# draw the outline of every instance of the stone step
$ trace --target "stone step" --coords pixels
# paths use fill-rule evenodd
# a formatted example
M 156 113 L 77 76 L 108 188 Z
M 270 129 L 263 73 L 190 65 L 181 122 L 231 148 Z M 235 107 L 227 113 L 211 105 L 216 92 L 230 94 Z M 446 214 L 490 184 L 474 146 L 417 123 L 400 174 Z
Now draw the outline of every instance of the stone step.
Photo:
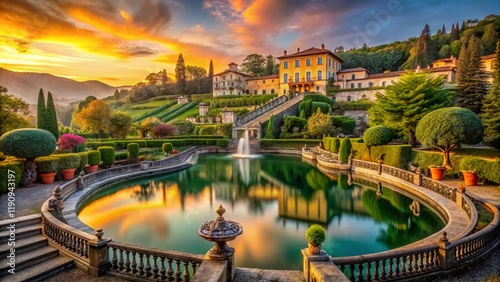
M 41 281 L 45 279 L 55 275 L 69 268 L 73 267 L 74 263 L 72 259 L 64 256 L 60 256 L 43 262 L 25 269 L 17 273 L 11 277 L 7 277 L 10 279 L 7 281 L 18 282 L 25 281 L 34 282 Z
M 58 250 L 54 248 L 49 246 L 44 247 L 40 248 L 31 251 L 27 253 L 17 254 L 15 256 L 15 272 L 19 272 L 24 269 L 41 263 L 54 258 L 58 256 Z M 12 267 L 8 264 L 11 259 L 6 256 L 0 260 L 0 277 L 8 275 L 12 275 L 8 271 Z
M 10 253 L 10 248 L 15 248 L 15 253 L 16 255 L 37 249 L 48 245 L 48 240 L 42 235 L 37 235 L 29 237 L 20 239 L 15 239 L 17 240 L 13 242 L 16 244 L 10 247 L 7 243 L 0 245 L 0 258 L 3 258 Z
M 20 227 L 20 228 L 16 226 L 16 227 L 13 233 L 9 230 L 8 229 L 0 232 L 0 244 L 5 243 L 7 243 L 11 238 L 15 238 L 15 240 L 17 240 L 41 234 L 41 224 L 33 224 L 35 225 L 31 225 Z
M 37 224 L 41 223 L 41 215 L 39 214 L 32 214 L 34 215 L 30 215 L 16 218 L 15 219 L 11 219 L 0 221 L 0 231 L 3 231 L 12 224 L 15 224 L 16 229 L 17 228 L 30 225 Z

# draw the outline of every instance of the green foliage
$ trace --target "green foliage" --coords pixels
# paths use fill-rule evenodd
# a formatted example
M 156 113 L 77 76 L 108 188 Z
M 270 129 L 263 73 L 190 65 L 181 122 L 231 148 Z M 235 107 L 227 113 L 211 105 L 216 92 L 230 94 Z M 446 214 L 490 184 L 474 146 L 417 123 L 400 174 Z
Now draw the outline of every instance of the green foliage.
M 59 159 L 58 162 L 58 168 L 61 169 L 75 169 L 79 167 L 80 163 L 80 155 L 76 153 L 71 153 L 67 154 L 63 154 L 57 155 Z
M 268 75 L 265 74 L 266 68 L 266 59 L 263 55 L 259 54 L 251 54 L 246 56 L 241 65 L 242 71 L 256 76 Z
M 88 158 L 88 165 L 96 165 L 100 164 L 101 160 L 101 155 L 100 151 L 96 150 L 91 150 L 87 152 Z
M 386 87 L 386 95 L 378 93 L 376 95 L 378 102 L 368 110 L 370 117 L 370 125 L 384 125 L 394 130 L 394 132 L 400 135 L 408 134 L 409 144 L 413 146 L 416 144 L 414 133 L 417 124 L 421 118 L 431 111 L 451 105 L 452 101 L 452 94 L 449 90 L 443 89 L 443 81 L 442 77 L 433 78 L 429 73 L 422 73 L 408 72 L 400 76 L 397 82 L 392 85 Z
M 193 134 L 194 128 L 194 124 L 188 121 L 176 120 L 176 121 L 169 122 L 176 127 L 176 130 L 175 135 L 189 135 Z
M 168 112 L 163 115 L 158 116 L 159 119 L 163 122 L 167 122 L 173 119 L 189 110 L 197 105 L 198 103 L 193 101 L 185 104 L 180 105 L 180 107 L 175 110 L 171 112 Z
M 46 124 L 46 110 L 45 99 L 43 91 L 44 90 L 40 88 L 38 97 L 37 108 L 37 128 L 42 129 L 46 129 L 47 125 Z
M 305 94 L 303 98 L 304 101 L 320 102 L 325 103 L 329 105 L 333 104 L 333 102 L 330 98 L 326 96 L 321 94 L 312 93 L 310 94 Z
M 164 153 L 171 154 L 173 149 L 173 147 L 172 143 L 163 143 L 162 146 L 162 150 Z
M 304 131 L 307 124 L 307 120 L 303 118 L 292 116 L 286 116 L 288 117 L 284 118 L 284 122 L 282 126 L 281 127 L 280 138 L 291 138 L 302 137 Z
M 97 148 L 101 155 L 102 167 L 104 168 L 108 168 L 112 166 L 114 162 L 115 158 L 115 149 L 111 146 L 102 146 Z
M 232 136 L 232 125 L 233 124 L 229 123 L 227 124 L 205 125 L 195 125 L 193 133 L 196 135 L 217 135 L 222 136 L 226 138 L 231 138 Z
M 311 244 L 315 246 L 318 246 L 323 243 L 326 237 L 326 233 L 324 229 L 324 228 L 317 224 L 313 224 L 307 229 L 305 234 L 307 241 Z
M 353 187 L 348 184 L 348 175 L 344 174 L 340 174 L 337 181 L 338 181 L 338 187 L 342 190 L 348 190 L 352 188 Z
M 139 154 L 139 150 L 140 148 L 138 143 L 131 143 L 127 144 L 127 158 L 130 160 L 135 160 L 138 158 Z
M 21 180 L 22 173 L 24 169 L 24 161 L 20 159 L 12 158 L 14 157 L 10 157 L 0 162 L 0 179 L 3 179 L 0 182 L 0 193 L 5 193 L 9 191 L 9 188 L 15 188 L 19 187 Z M 8 181 L 8 179 L 12 179 L 12 176 L 16 180 L 12 181 Z
M 343 111 L 348 110 L 367 110 L 372 107 L 374 103 L 368 100 L 360 100 L 358 101 L 350 101 L 352 102 L 342 101 L 336 102 L 332 104 L 332 109 L 335 110 L 339 110 Z
M 78 167 L 76 173 L 78 173 L 83 170 L 85 169 L 86 165 L 88 165 L 88 152 L 78 152 L 80 153 L 76 153 L 80 156 L 80 162 Z
M 333 139 L 334 138 L 325 137 L 324 136 L 322 140 L 324 149 L 328 151 L 331 151 L 331 147 Z
M 273 148 L 294 149 L 303 149 L 301 148 L 305 146 L 312 147 L 318 145 L 319 141 L 320 140 L 314 139 L 268 139 L 264 140 L 261 140 L 261 147 L 264 148 Z
M 412 42 L 408 41 L 402 42 L 398 42 L 374 47 L 363 50 L 362 48 L 340 53 L 335 53 L 345 62 L 341 65 L 343 69 L 362 67 L 366 69 L 371 73 L 380 73 L 388 70 L 397 71 L 401 65 L 405 62 L 408 57 L 409 53 L 408 51 L 411 46 Z
M 122 111 L 115 111 L 111 114 L 109 122 L 108 129 L 108 130 L 113 138 L 119 138 L 126 137 L 131 128 L 132 124 L 132 118 L 130 114 L 126 112 Z
M 175 100 L 173 101 L 171 101 L 159 107 L 155 107 L 155 109 L 151 111 L 149 111 L 141 115 L 134 118 L 133 121 L 134 122 L 139 122 L 145 119 L 146 118 L 154 116 L 162 112 L 176 104 L 177 104 L 177 101 Z M 159 97 L 154 97 L 157 98 L 161 98 Z M 153 97 L 152 101 L 154 99 Z
M 217 136 L 217 138 L 199 138 L 179 139 L 173 138 L 169 139 L 155 140 L 148 140 L 147 143 L 149 148 L 161 148 L 163 143 L 167 142 L 172 143 L 173 147 L 190 146 L 199 146 L 212 145 L 216 145 L 217 140 L 221 140 L 221 136 Z
M 356 121 L 352 118 L 348 116 L 331 116 L 331 121 L 333 126 L 337 128 L 342 128 L 341 132 L 344 134 L 351 134 L 354 130 L 356 126 Z
M 380 146 L 374 146 L 370 148 L 370 161 L 375 162 L 379 156 L 384 156 L 383 158 L 384 164 L 391 166 L 396 167 L 403 169 L 407 169 L 408 163 L 411 159 L 411 145 L 382 145 Z
M 330 117 L 328 114 L 322 113 L 320 109 L 318 108 L 316 112 L 307 120 L 307 131 L 309 135 L 317 138 L 321 138 L 322 136 L 330 134 L 334 132 L 334 128 L 332 124 L 331 123 Z
M 37 158 L 35 157 L 50 155 L 56 149 L 56 139 L 50 132 L 40 129 L 18 129 L 10 131 L 0 137 L 0 152 L 2 152 L 6 155 L 14 156 L 19 158 L 32 159 Z
M 35 164 L 37 168 L 38 173 L 40 174 L 57 172 L 59 167 L 59 159 L 58 155 L 52 155 L 48 156 L 45 156 L 39 157 L 35 159 Z
M 333 138 L 331 142 L 331 151 L 334 153 L 338 153 L 340 148 L 340 139 L 338 138 Z
M 460 167 L 460 170 L 465 171 L 474 171 L 479 167 L 481 166 L 481 162 L 484 160 L 481 158 L 470 156 L 466 156 L 461 159 L 459 167 Z
M 484 127 L 484 142 L 488 145 L 500 150 L 500 116 L 498 112 L 500 108 L 500 39 L 497 43 L 496 52 L 496 63 L 493 72 L 494 81 L 488 93 L 483 101 L 483 112 L 481 115 L 481 119 L 483 123 Z
M 269 139 L 274 139 L 275 137 L 274 133 L 275 129 L 275 123 L 274 119 L 276 118 L 272 114 L 269 120 L 267 125 L 265 134 L 264 138 Z
M 176 93 L 181 95 L 185 93 L 184 92 L 186 87 L 186 68 L 182 53 L 180 53 L 177 61 L 175 69 L 176 85 Z
M 55 106 L 53 101 L 52 94 L 48 91 L 47 103 L 45 115 L 46 123 L 46 127 L 45 129 L 53 134 L 56 139 L 56 141 L 59 137 L 59 133 L 57 119 Z
M 230 139 L 220 139 L 216 140 L 216 145 L 219 147 L 223 148 L 227 148 L 229 144 Z
M 345 163 L 347 163 L 349 156 L 351 152 L 352 145 L 350 139 L 347 137 L 341 141 L 341 144 L 339 150 L 339 158 L 340 162 Z
M 87 142 L 87 147 L 92 149 L 94 150 L 98 148 L 98 147 L 105 146 L 109 146 L 115 148 L 117 143 L 108 141 L 106 142 L 95 142 L 91 141 L 93 142 Z
M 299 105 L 299 112 L 301 112 L 303 111 L 305 115 L 305 118 L 307 118 L 311 116 L 312 112 L 311 113 L 312 101 L 310 100 L 303 100 Z
M 339 152 L 340 144 L 340 140 L 339 138 L 329 137 L 324 137 L 323 140 L 323 142 L 325 150 L 335 153 L 337 153 Z
M 304 119 L 305 121 L 306 119 L 305 112 L 306 111 L 302 110 L 300 112 L 300 118 Z
M 426 24 L 420 36 L 413 46 L 410 51 L 410 55 L 407 61 L 402 65 L 403 69 L 414 69 L 418 66 L 425 68 L 429 65 L 435 60 L 434 51 L 434 47 L 432 43 L 431 37 L 431 33 L 430 28 L 428 24 Z
M 389 128 L 385 126 L 373 126 L 375 127 L 371 127 L 365 131 L 363 135 L 364 141 L 364 142 L 368 147 L 380 145 L 385 145 L 389 143 L 394 137 L 393 131 Z
M 311 111 L 312 113 L 316 112 L 318 108 L 324 113 L 327 114 L 331 111 L 331 107 L 330 104 L 322 102 L 315 102 L 313 101 L 311 105 Z M 322 95 L 321 95 L 323 97 L 327 97 Z

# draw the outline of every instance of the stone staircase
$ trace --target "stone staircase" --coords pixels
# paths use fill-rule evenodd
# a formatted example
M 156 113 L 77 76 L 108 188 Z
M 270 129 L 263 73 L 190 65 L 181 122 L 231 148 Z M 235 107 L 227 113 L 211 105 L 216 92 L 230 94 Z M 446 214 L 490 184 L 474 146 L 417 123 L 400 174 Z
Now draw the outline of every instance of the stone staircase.
M 18 219 L 0 221 L 0 281 L 7 281 L 11 282 L 20 281 L 41 281 L 73 266 L 73 260 L 64 256 L 59 255 L 58 250 L 48 245 L 48 240 L 42 235 L 41 216 L 38 214 L 18 218 Z M 10 264 L 12 254 L 15 254 L 15 270 L 12 269 Z M 8 229 L 15 225 L 15 231 L 10 229 Z M 16 250 L 11 254 L 11 248 Z M 15 274 L 10 273 L 13 271 Z

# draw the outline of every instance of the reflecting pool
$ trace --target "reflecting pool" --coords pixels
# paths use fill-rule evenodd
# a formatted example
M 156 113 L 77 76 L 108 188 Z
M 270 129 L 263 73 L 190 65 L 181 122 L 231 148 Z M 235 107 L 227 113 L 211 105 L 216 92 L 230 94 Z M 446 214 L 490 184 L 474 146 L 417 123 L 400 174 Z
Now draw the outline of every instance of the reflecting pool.
M 310 224 L 317 223 L 326 228 L 328 234 L 322 248 L 333 256 L 349 256 L 383 251 L 408 244 L 426 237 L 440 230 L 444 225 L 440 218 L 421 203 L 385 187 L 378 188 L 378 184 L 355 179 L 352 183 L 345 174 L 325 175 L 316 168 L 302 161 L 300 157 L 281 155 L 265 155 L 255 159 L 234 159 L 229 156 L 213 155 L 202 155 L 197 165 L 183 171 L 161 176 L 129 180 L 111 185 L 93 195 L 83 206 L 79 214 L 79 219 L 93 228 L 103 228 L 106 236 L 118 241 L 165 249 L 201 254 L 205 253 L 214 245 L 198 237 L 198 229 L 204 221 L 215 219 L 215 208 L 221 203 L 226 209 L 225 218 L 239 222 L 244 228 L 243 234 L 228 244 L 236 250 L 236 265 L 240 267 L 254 267 L 272 269 L 301 269 L 302 263 L 300 249 L 307 247 L 305 231 Z

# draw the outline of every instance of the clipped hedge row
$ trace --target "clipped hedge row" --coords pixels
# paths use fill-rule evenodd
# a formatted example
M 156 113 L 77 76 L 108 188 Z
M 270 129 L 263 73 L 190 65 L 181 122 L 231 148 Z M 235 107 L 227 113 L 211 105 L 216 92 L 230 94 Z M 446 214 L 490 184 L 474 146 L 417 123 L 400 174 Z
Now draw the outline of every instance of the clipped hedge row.
M 170 112 L 165 115 L 162 115 L 162 117 L 158 116 L 159 119 L 163 122 L 167 122 L 171 120 L 189 110 L 197 105 L 199 103 L 194 101 L 182 105 L 182 106 L 178 108 L 174 111 Z
M 466 156 L 461 159 L 460 164 L 460 170 L 475 170 L 478 175 L 480 179 L 489 181 L 500 184 L 500 159 L 494 160 L 488 160 L 477 157 L 471 156 Z
M 221 138 L 231 138 L 232 136 L 232 124 L 230 123 L 226 123 L 226 124 L 204 125 L 195 125 L 193 133 L 196 135 L 200 136 L 204 138 L 208 138 L 210 136 L 218 136 Z
M 104 141 L 102 142 L 87 142 L 87 147 L 93 150 L 96 150 L 98 147 L 107 146 L 115 148 L 116 146 L 115 142 L 109 141 Z
M 412 153 L 411 146 L 407 145 L 392 145 L 372 146 L 370 149 L 365 143 L 352 142 L 351 144 L 354 151 L 354 158 L 357 159 L 367 161 L 376 162 L 379 156 L 383 155 L 384 164 L 391 166 L 397 167 L 403 169 L 407 169 L 408 163 L 411 159 Z
M 272 148 L 293 149 L 300 149 L 306 145 L 309 147 L 313 147 L 318 145 L 319 142 L 320 144 L 320 140 L 314 139 L 262 139 L 261 142 L 261 147 L 264 148 Z
M 113 164 L 115 160 L 115 151 L 114 147 L 110 146 L 101 146 L 96 149 L 101 153 L 102 168 L 110 168 Z
M 109 133 L 100 133 L 102 134 L 96 133 L 81 133 L 77 134 L 74 134 L 80 136 L 86 139 L 91 139 L 106 138 L 110 138 L 111 136 L 111 134 Z
M 223 148 L 227 148 L 230 142 L 230 140 L 228 139 L 219 139 L 217 140 L 216 141 L 216 145 L 219 147 Z
M 216 145 L 218 139 L 216 138 L 207 138 L 205 139 L 168 139 L 148 140 L 147 143 L 149 148 L 161 148 L 163 143 L 172 143 L 173 147 L 184 146 L 188 146 L 209 145 Z
M 166 104 L 156 108 L 156 109 L 147 112 L 133 119 L 134 122 L 138 122 L 143 120 L 147 118 L 157 114 L 167 109 L 176 104 L 177 104 L 177 101 L 174 100 Z
M 315 102 L 321 102 L 326 103 L 330 105 L 333 104 L 333 100 L 328 97 L 324 95 L 320 94 L 305 94 L 303 100 L 309 100 Z
M 137 159 L 139 155 L 140 147 L 138 143 L 130 143 L 128 144 L 127 145 L 127 157 L 129 160 L 133 160 Z
M 13 192 L 15 193 L 15 190 L 13 191 L 12 188 L 18 188 L 21 180 L 22 173 L 24 169 L 24 159 L 19 159 L 12 157 L 7 157 L 4 161 L 0 162 L 0 193 L 6 193 L 11 191 Z M 14 181 L 9 180 L 14 178 Z

